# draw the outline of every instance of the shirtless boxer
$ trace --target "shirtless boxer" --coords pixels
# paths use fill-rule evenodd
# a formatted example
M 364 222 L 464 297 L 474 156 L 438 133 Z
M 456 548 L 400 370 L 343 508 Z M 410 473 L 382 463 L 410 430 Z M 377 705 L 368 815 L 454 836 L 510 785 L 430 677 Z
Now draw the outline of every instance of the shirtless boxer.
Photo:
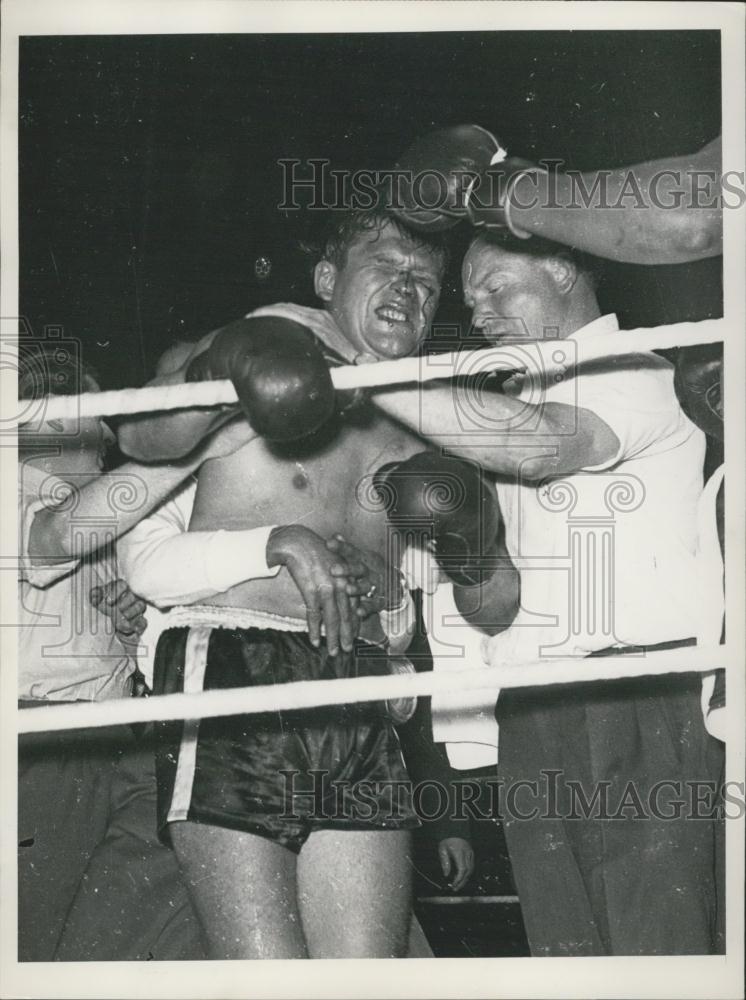
M 410 910 L 409 828 L 419 825 L 406 794 L 394 795 L 406 776 L 395 731 L 376 706 L 363 705 L 267 719 L 255 716 L 169 726 L 159 764 L 163 823 L 192 885 L 213 958 L 394 957 L 405 951 Z M 256 357 L 268 343 L 283 344 L 304 325 L 331 351 L 395 359 L 415 352 L 437 308 L 445 255 L 423 238 L 413 237 L 386 215 L 359 213 L 343 218 L 315 270 L 315 289 L 326 311 L 287 306 L 264 310 L 203 339 L 180 370 L 159 379 L 163 383 L 231 376 L 253 427 L 262 427 L 253 408 Z M 383 553 L 388 545 L 385 510 L 372 491 L 372 476 L 383 463 L 403 460 L 422 449 L 421 439 L 363 405 L 338 414 L 322 431 L 290 446 L 258 436 L 231 459 L 208 463 L 200 473 L 190 530 L 249 528 L 277 524 L 327 540 L 339 532 L 360 548 Z M 156 658 L 156 690 L 197 689 L 211 687 L 354 675 L 371 668 L 364 655 L 384 639 L 377 614 L 363 620 L 359 642 L 342 634 L 337 656 L 307 635 L 303 600 L 285 567 L 272 579 L 248 580 L 211 599 L 210 607 L 184 609 L 183 627 L 170 629 L 160 640 Z M 192 411 L 132 420 L 121 427 L 120 444 L 129 454 L 163 458 L 185 453 L 225 415 L 215 411 Z M 345 799 L 336 817 L 306 794 L 294 800 L 296 819 L 282 819 L 289 784 L 280 771 L 296 771 L 294 790 L 309 791 L 309 767 L 329 771 L 329 779 L 346 779 L 353 794 L 363 780 L 374 783 L 367 814 Z M 388 606 L 399 604 L 401 595 L 392 588 Z

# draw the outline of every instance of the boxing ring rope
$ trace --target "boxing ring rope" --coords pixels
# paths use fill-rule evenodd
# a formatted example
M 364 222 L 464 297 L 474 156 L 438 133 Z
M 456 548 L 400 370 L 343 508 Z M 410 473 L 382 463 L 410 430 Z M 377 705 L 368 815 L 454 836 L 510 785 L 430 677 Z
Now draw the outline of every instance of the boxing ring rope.
M 500 371 L 511 371 L 535 367 L 537 371 L 549 372 L 566 369 L 569 365 L 645 351 L 721 342 L 724 338 L 724 319 L 711 319 L 661 327 L 620 331 L 618 337 L 610 338 L 608 334 L 590 336 L 578 341 L 557 340 L 507 342 L 488 348 L 379 362 L 371 364 L 342 366 L 331 370 L 332 382 L 337 390 L 369 388 L 430 381 Z M 184 408 L 236 404 L 237 398 L 233 384 L 227 380 L 210 381 L 82 394 L 78 396 L 53 396 L 38 401 L 39 409 L 43 406 L 43 419 L 119 416 L 149 411 L 163 411 Z M 570 342 L 573 346 L 572 356 L 567 357 Z M 523 357 L 510 357 L 511 352 Z
M 691 672 L 709 673 L 726 665 L 725 647 L 719 645 L 704 645 L 650 653 L 593 657 L 548 658 L 538 661 L 453 672 L 319 680 L 191 693 L 179 693 L 143 699 L 124 698 L 100 702 L 42 707 L 18 713 L 18 733 L 29 733 L 157 721 L 205 718 L 266 712 L 284 712 L 325 706 L 419 696 L 455 691 L 532 687 Z M 575 341 L 569 358 L 567 340 L 524 341 L 477 350 L 332 368 L 332 380 L 336 389 L 372 388 L 535 367 L 547 372 L 598 359 L 620 357 L 633 353 L 724 341 L 724 319 L 719 319 L 624 331 L 612 339 L 606 334 Z M 44 404 L 44 419 L 117 415 L 236 403 L 236 392 L 228 380 L 52 397 L 38 401 Z
M 317 680 L 157 696 L 148 698 L 126 698 L 83 704 L 79 702 L 31 709 L 18 713 L 18 733 L 29 733 L 157 721 L 206 718 L 266 712 L 285 712 L 333 705 L 430 695 L 449 691 L 486 690 L 541 686 L 693 672 L 702 673 L 725 667 L 727 650 L 722 646 L 712 645 L 660 651 L 646 654 L 622 654 L 605 657 L 569 657 L 444 673 L 425 672 L 416 674 Z

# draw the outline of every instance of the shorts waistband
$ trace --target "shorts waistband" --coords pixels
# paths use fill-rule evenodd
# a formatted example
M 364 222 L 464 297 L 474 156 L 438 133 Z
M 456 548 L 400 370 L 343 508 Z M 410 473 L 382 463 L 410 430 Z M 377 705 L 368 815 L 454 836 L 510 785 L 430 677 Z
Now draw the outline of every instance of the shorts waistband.
M 164 625 L 166 629 L 184 627 L 243 628 L 269 629 L 279 631 L 306 632 L 308 627 L 305 620 L 275 614 L 270 612 L 229 606 L 190 605 L 173 607 L 168 613 Z

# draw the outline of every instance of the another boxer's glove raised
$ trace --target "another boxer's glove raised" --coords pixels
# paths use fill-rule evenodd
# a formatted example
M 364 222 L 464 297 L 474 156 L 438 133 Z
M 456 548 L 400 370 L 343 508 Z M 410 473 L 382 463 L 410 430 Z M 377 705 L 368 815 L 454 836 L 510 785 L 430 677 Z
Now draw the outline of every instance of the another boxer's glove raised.
M 674 384 L 678 398 L 684 411 L 690 419 L 706 433 L 719 440 L 723 441 L 722 366 L 723 354 L 721 345 L 711 344 L 684 348 L 679 350 L 676 362 Z
M 494 135 L 478 125 L 463 125 L 433 131 L 419 138 L 400 156 L 397 164 L 398 170 L 407 172 L 399 178 L 399 217 L 414 228 L 434 232 L 450 228 L 467 218 L 473 225 L 494 228 L 509 228 L 516 236 L 525 237 L 530 235 L 513 226 L 510 217 L 510 198 L 517 181 L 526 174 L 546 172 L 528 161 L 507 157 L 506 151 Z
M 302 325 L 281 317 L 258 317 L 239 320 L 221 329 L 205 352 L 192 359 L 186 371 L 186 381 L 201 381 L 229 378 L 235 387 L 240 405 L 253 429 L 261 436 L 274 441 L 292 441 L 313 433 L 329 419 L 335 409 L 335 393 L 327 363 L 311 332 Z
M 466 217 L 465 199 L 468 188 L 495 160 L 504 158 L 505 152 L 498 141 L 491 133 L 477 125 L 463 125 L 432 131 L 417 139 L 399 158 L 396 165 L 401 174 L 399 178 L 399 202 L 402 207 L 396 213 L 407 223 L 420 230 L 435 232 L 451 228 Z
M 518 182 L 527 175 L 546 174 L 546 170 L 526 160 L 508 157 L 503 161 L 487 168 L 475 181 L 466 193 L 465 206 L 467 218 L 473 226 L 494 229 L 506 228 L 514 235 L 524 240 L 532 235 L 516 226 L 511 217 L 511 209 L 514 204 L 514 190 Z M 528 201 L 523 207 L 530 207 L 531 194 Z
M 494 486 L 486 480 L 477 466 L 433 451 L 423 451 L 402 462 L 387 463 L 375 473 L 373 484 L 386 510 L 390 523 L 400 532 L 410 537 L 429 537 L 434 544 L 434 553 L 440 567 L 453 582 L 461 586 L 479 585 L 495 571 L 498 540 L 502 529 L 502 522 Z

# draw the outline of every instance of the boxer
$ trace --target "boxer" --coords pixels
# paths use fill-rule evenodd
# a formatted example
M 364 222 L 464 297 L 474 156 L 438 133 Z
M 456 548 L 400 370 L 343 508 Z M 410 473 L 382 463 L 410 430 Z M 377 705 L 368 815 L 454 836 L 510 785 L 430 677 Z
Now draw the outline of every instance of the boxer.
M 187 874 L 213 958 L 392 957 L 405 953 L 410 913 L 409 830 L 418 824 L 407 794 L 407 777 L 393 725 L 376 707 L 365 705 L 264 719 L 255 716 L 168 727 L 159 761 L 161 822 Z M 177 371 L 160 378 L 162 384 L 229 375 L 256 437 L 231 460 L 212 462 L 200 472 L 190 530 L 231 530 L 266 525 L 310 532 L 322 542 L 340 532 L 359 549 L 386 554 L 388 529 L 383 505 L 373 492 L 373 476 L 383 460 L 404 460 L 423 448 L 420 438 L 365 405 L 338 410 L 321 429 L 288 446 L 282 424 L 268 427 L 256 402 L 257 354 L 274 345 L 281 358 L 285 344 L 306 344 L 310 329 L 328 356 L 368 353 L 382 359 L 408 356 L 421 344 L 437 307 L 445 256 L 438 244 L 410 233 L 390 216 L 374 211 L 342 216 L 314 270 L 315 287 L 324 311 L 286 305 L 264 310 L 203 339 Z M 284 567 L 272 578 L 245 580 L 210 599 L 209 604 L 179 611 L 184 626 L 168 630 L 159 641 L 155 669 L 156 691 L 355 675 L 378 657 L 385 639 L 377 612 L 362 620 L 359 637 L 340 635 L 339 649 L 330 650 L 326 638 L 310 641 L 299 591 Z M 130 454 L 163 458 L 186 453 L 226 414 L 192 411 L 125 422 L 119 444 Z M 313 771 L 348 789 L 340 805 L 314 802 Z M 318 414 L 327 407 L 328 372 L 315 371 L 296 399 L 312 398 Z M 390 588 L 382 578 L 369 596 L 376 612 L 400 605 L 402 594 L 396 575 Z M 368 810 L 356 809 L 355 795 L 368 787 Z M 288 406 L 285 416 L 293 432 L 303 425 Z M 288 809 L 289 773 L 296 794 Z

